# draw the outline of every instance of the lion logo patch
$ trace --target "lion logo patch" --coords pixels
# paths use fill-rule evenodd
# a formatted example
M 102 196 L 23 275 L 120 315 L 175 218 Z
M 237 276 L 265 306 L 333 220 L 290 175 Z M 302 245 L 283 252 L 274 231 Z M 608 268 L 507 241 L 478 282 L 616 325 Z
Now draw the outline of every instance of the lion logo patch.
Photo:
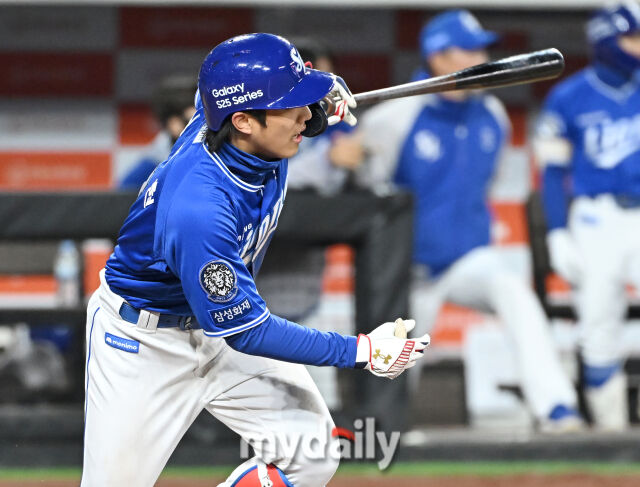
M 227 302 L 236 296 L 237 292 L 237 278 L 235 272 L 230 264 L 221 260 L 217 260 L 206 263 L 201 269 L 199 275 L 200 284 L 210 300 L 219 303 Z

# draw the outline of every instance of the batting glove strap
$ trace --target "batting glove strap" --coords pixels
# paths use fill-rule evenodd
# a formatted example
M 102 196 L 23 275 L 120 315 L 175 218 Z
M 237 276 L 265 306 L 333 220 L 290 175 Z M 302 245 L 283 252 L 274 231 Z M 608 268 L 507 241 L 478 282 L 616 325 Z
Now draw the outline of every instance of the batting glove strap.
M 356 357 L 355 368 L 361 369 L 365 369 L 370 370 L 369 366 L 371 362 L 371 341 L 368 335 L 363 334 L 359 334 L 357 344 Z

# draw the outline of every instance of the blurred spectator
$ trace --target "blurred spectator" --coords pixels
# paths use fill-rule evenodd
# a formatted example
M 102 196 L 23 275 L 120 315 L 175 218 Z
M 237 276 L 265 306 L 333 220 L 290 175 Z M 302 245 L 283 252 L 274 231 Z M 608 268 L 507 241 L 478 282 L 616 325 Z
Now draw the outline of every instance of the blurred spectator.
M 560 432 L 581 429 L 583 422 L 576 409 L 576 394 L 560 363 L 544 313 L 532 290 L 522 277 L 512 272 L 490 240 L 491 217 L 487 199 L 487 191 L 503 148 L 508 143 L 511 127 L 505 110 L 498 98 L 478 92 L 457 91 L 442 94 L 397 99 L 378 105 L 361 117 L 360 131 L 367 153 L 371 154 L 360 175 L 365 184 L 375 185 L 384 182 L 392 182 L 414 193 L 416 207 L 414 245 L 416 275 L 411 301 L 412 315 L 418 322 L 418 334 L 428 331 L 444 301 L 497 313 L 510 336 L 516 357 L 523 394 L 543 431 Z M 422 29 L 419 40 L 423 62 L 422 72 L 413 78 L 444 75 L 489 60 L 485 49 L 497 40 L 497 35 L 482 28 L 474 16 L 466 10 L 454 10 L 437 15 Z
M 635 2 L 624 2 L 596 12 L 587 25 L 587 35 L 592 51 L 592 62 L 588 67 L 556 85 L 547 98 L 537 131 L 536 146 L 537 157 L 543 166 L 543 199 L 549 232 L 547 238 L 552 268 L 575 287 L 576 308 L 581 328 L 580 340 L 586 401 L 595 425 L 602 429 L 620 431 L 628 427 L 627 381 L 624 371 L 620 339 L 627 306 L 625 283 L 632 282 L 640 288 L 640 139 L 638 122 L 640 114 L 640 5 Z
M 191 76 L 176 74 L 163 79 L 155 90 L 152 97 L 152 106 L 155 118 L 159 122 L 161 129 L 149 146 L 147 151 L 122 180 L 118 186 L 122 189 L 138 189 L 157 165 L 166 159 L 173 145 L 195 112 L 194 100 L 196 89 L 196 80 Z
M 363 152 L 361 144 L 352 137 L 343 136 L 352 132 L 353 128 L 343 122 L 329 127 L 324 133 L 314 138 L 304 138 L 299 151 L 289 162 L 288 187 L 294 189 L 312 188 L 322 194 L 334 194 L 344 188 L 348 180 L 350 172 L 356 168 L 363 160 Z M 298 48 L 302 59 L 311 63 L 315 69 L 330 72 L 334 72 L 334 63 L 328 50 L 321 42 L 308 38 L 298 38 L 293 41 Z

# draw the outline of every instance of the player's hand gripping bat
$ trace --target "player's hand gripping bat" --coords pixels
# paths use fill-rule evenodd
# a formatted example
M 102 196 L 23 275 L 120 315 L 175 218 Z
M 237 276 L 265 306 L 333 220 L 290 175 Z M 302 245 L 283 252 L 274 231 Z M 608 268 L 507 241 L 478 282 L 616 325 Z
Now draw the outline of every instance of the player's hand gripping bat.
M 509 57 L 477 65 L 449 74 L 418 81 L 361 93 L 353 95 L 358 106 L 373 104 L 385 100 L 422 94 L 459 90 L 502 87 L 535 82 L 558 77 L 564 69 L 564 59 L 560 51 L 553 48 L 528 53 Z M 330 98 L 325 98 L 321 103 L 326 113 L 334 114 L 336 105 Z
M 395 320 L 394 327 L 394 336 L 400 338 L 406 339 L 407 337 L 407 331 L 406 327 L 402 318 L 399 318 Z
M 367 334 L 362 334 L 358 336 L 356 356 L 356 368 L 364 368 L 376 375 L 392 379 L 396 378 L 405 370 L 414 366 L 418 360 L 422 358 L 424 350 L 430 343 L 430 338 L 428 334 L 407 340 L 407 332 L 412 330 L 415 326 L 415 320 L 404 320 L 400 318 L 393 322 L 386 322 Z

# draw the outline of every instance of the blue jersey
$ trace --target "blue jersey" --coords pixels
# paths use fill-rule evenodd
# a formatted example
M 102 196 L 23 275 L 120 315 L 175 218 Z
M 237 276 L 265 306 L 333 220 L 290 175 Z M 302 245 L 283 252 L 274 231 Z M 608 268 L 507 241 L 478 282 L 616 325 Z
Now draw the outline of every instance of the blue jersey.
M 122 228 L 116 248 L 106 267 L 106 278 L 110 287 L 136 308 L 177 315 L 195 315 L 207 334 L 223 336 L 260 324 L 270 315 L 265 304 L 256 291 L 253 277 L 257 272 L 278 220 L 284 199 L 287 164 L 286 160 L 267 162 L 226 144 L 216 153 L 209 153 L 204 141 L 206 127 L 201 116 L 197 116 L 179 139 L 170 158 L 156 169 L 143 187 Z
M 494 97 L 474 96 L 463 102 L 450 101 L 438 96 L 431 96 L 420 111 L 409 131 L 400 150 L 394 178 L 396 183 L 408 189 L 414 194 L 415 208 L 414 245 L 415 261 L 427 265 L 433 275 L 437 275 L 470 250 L 489 243 L 491 220 L 487 199 L 488 186 L 494 172 L 498 155 L 506 141 L 509 131 L 508 119 L 500 103 Z
M 555 86 L 547 98 L 537 131 L 537 136 L 541 144 L 553 139 L 566 141 L 570 150 L 553 150 L 553 145 L 538 152 L 545 165 L 544 184 L 543 190 L 548 222 L 551 228 L 563 226 L 566 222 L 566 196 L 595 196 L 606 193 L 640 197 L 640 87 L 635 80 L 624 81 L 614 71 L 602 65 L 593 65 L 577 73 Z
M 122 227 L 116 247 L 106 266 L 105 276 L 110 288 L 135 308 L 181 316 L 195 316 L 205 335 L 225 338 L 234 349 L 246 353 L 306 364 L 354 367 L 357 344 L 357 338 L 307 328 L 272 315 L 257 291 L 254 280 L 276 227 L 286 192 L 287 160 L 266 161 L 242 151 L 230 144 L 225 144 L 215 153 L 210 152 L 205 141 L 206 127 L 201 106 L 174 146 L 168 159 L 159 165 L 143 186 Z
M 357 344 L 357 338 L 307 328 L 272 315 L 256 289 L 254 279 L 276 227 L 286 192 L 287 160 L 265 161 L 225 143 L 216 153 L 210 152 L 205 142 L 206 127 L 201 106 L 174 146 L 168 159 L 159 165 L 143 186 L 121 230 L 116 247 L 106 266 L 105 277 L 111 289 L 136 308 L 179 316 L 195 316 L 205 334 L 212 337 L 224 337 L 229 345 L 241 352 L 305 364 L 354 367 Z

